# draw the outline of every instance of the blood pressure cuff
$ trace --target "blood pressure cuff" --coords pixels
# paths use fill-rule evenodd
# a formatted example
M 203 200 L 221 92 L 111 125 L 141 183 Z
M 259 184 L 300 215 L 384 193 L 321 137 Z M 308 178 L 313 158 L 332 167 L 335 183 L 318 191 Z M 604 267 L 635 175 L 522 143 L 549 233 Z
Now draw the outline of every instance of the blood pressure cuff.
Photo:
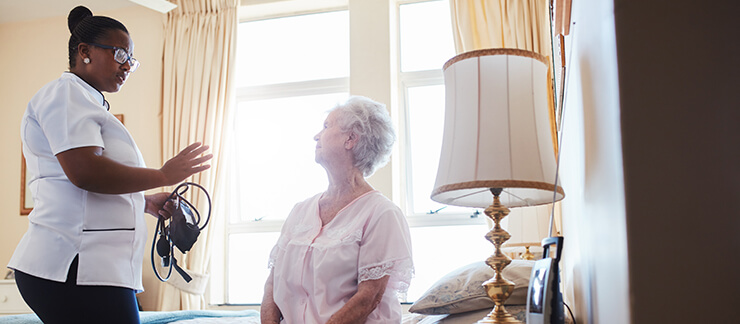
M 185 202 L 181 200 L 178 207 L 172 216 L 172 222 L 170 225 L 170 233 L 173 244 L 183 253 L 188 252 L 196 241 L 200 233 L 200 228 L 195 223 L 195 219 L 191 209 Z
M 167 281 L 173 268 L 181 275 L 186 282 L 190 282 L 192 278 L 180 267 L 177 265 L 177 261 L 173 254 L 173 247 L 177 247 L 183 254 L 189 251 L 197 240 L 201 231 L 207 224 L 210 218 L 211 208 L 211 201 L 207 191 L 201 186 L 194 183 L 187 182 L 178 186 L 172 193 L 168 199 L 175 203 L 175 209 L 169 220 L 169 224 L 165 226 L 165 220 L 161 217 L 159 218 L 152 248 L 152 266 L 155 273 L 161 281 Z M 204 223 L 201 226 L 201 219 L 200 214 L 195 207 L 182 196 L 187 190 L 189 186 L 194 186 L 202 190 L 208 202 L 208 213 Z M 162 261 L 162 266 L 169 267 L 169 274 L 163 279 L 159 274 L 154 263 L 154 252 L 155 248 Z M 157 241 L 157 234 L 159 238 Z

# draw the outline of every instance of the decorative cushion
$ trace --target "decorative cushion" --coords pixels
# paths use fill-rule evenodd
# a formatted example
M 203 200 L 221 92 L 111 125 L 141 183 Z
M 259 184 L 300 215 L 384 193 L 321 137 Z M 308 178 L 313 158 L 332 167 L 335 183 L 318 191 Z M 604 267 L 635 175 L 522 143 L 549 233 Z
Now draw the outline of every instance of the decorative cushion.
M 412 306 L 409 311 L 414 313 L 427 314 L 454 314 L 488 308 L 493 308 L 494 304 L 481 284 L 494 276 L 494 271 L 484 262 L 475 262 L 452 271 L 433 284 Z M 514 260 L 503 270 L 503 277 L 513 282 L 516 286 L 511 296 L 505 301 L 504 305 L 526 305 L 527 289 L 534 261 L 522 260 Z

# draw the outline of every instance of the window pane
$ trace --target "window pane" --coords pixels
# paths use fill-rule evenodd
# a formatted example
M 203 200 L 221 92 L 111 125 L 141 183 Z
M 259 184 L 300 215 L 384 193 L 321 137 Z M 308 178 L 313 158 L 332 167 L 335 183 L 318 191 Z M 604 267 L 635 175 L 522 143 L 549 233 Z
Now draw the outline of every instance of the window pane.
M 235 127 L 237 163 L 235 175 L 238 179 L 238 193 L 233 193 L 240 203 L 238 213 L 233 213 L 232 222 L 249 221 L 257 219 L 285 219 L 295 204 L 326 189 L 328 182 L 324 169 L 314 161 L 316 143 L 313 138 L 321 129 L 328 110 L 347 98 L 347 93 L 329 94 L 240 102 L 237 110 Z
M 449 1 L 433 1 L 400 5 L 400 36 L 401 70 L 404 72 L 437 69 L 442 69 L 444 63 L 455 55 L 454 42 L 452 35 L 452 28 Z
M 430 199 L 436 177 L 441 148 L 444 123 L 444 106 L 445 98 L 444 85 L 434 85 L 432 86 L 411 87 L 407 89 L 408 103 L 408 134 L 410 141 L 410 162 L 411 196 L 414 214 L 421 214 L 437 211 L 441 213 L 451 213 L 455 212 L 470 213 L 472 209 L 445 205 L 437 203 Z
M 438 280 L 451 271 L 474 262 L 484 261 L 495 252 L 494 246 L 483 237 L 489 230 L 485 224 L 471 225 L 428 227 L 416 227 L 410 229 L 413 245 L 413 254 L 415 273 L 409 288 L 406 301 L 411 302 L 415 301 Z
M 349 76 L 349 24 L 347 11 L 330 12 L 241 23 L 238 28 L 236 80 L 238 87 L 343 77 Z
M 270 253 L 279 236 L 280 232 L 268 232 L 264 233 L 253 233 L 233 234 L 229 236 L 228 273 L 228 302 L 232 304 L 257 304 L 261 303 L 263 294 L 265 281 L 269 275 L 268 262 Z

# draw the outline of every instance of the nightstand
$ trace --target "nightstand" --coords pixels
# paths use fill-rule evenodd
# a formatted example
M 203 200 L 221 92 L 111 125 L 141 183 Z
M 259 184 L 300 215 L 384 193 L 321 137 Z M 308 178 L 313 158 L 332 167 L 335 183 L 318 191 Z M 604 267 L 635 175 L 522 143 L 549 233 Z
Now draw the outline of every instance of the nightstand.
M 0 280 L 0 315 L 11 315 L 16 314 L 31 313 L 33 312 L 26 304 L 22 298 L 17 288 L 14 280 Z

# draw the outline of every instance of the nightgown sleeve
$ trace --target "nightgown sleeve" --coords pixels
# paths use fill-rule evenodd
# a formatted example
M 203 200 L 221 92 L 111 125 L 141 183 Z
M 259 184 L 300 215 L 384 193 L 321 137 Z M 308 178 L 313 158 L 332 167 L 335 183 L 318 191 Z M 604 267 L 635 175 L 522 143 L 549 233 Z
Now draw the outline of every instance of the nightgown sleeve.
M 400 293 L 407 292 L 413 272 L 412 250 L 409 229 L 405 217 L 398 207 L 394 205 L 388 207 L 376 209 L 365 225 L 361 241 L 358 262 L 358 282 L 380 279 L 385 276 L 390 276 L 387 288 L 395 290 Z

